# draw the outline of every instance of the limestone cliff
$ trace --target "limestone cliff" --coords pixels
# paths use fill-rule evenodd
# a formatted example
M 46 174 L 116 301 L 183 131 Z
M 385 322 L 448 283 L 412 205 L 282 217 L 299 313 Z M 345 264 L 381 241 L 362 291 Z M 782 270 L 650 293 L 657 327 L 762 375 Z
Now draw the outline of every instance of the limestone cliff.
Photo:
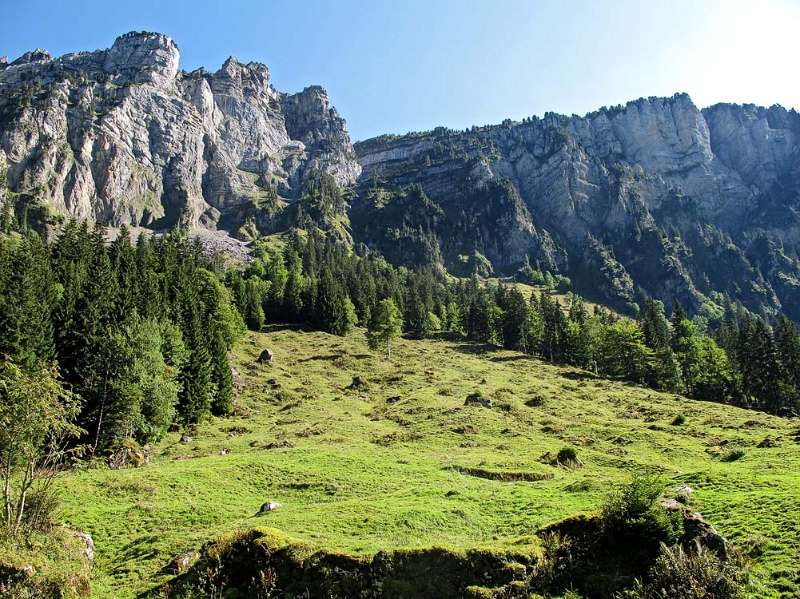
M 670 302 L 676 298 L 695 311 L 710 299 L 719 305 L 729 297 L 753 308 L 800 313 L 800 115 L 777 106 L 767 109 L 753 106 L 717 105 L 700 111 L 685 93 L 673 97 L 642 99 L 580 117 L 555 114 L 458 132 L 441 128 L 427 133 L 378 137 L 355 145 L 363 170 L 361 177 L 362 198 L 368 197 L 367 190 L 403 188 L 417 184 L 434 205 L 440 206 L 452 217 L 441 220 L 432 235 L 455 253 L 483 252 L 497 267 L 513 270 L 525 254 L 570 275 L 582 291 L 624 307 L 647 293 Z M 496 210 L 502 202 L 490 183 L 504 181 L 510 196 L 519 195 L 521 208 Z M 460 210 L 482 204 L 484 216 L 474 215 L 465 229 Z M 371 242 L 380 242 L 374 231 L 367 233 Z
M 243 64 L 231 57 L 213 75 L 201 69 L 188 73 L 179 70 L 179 48 L 168 36 L 143 32 L 123 35 L 109 49 L 71 54 L 54 59 L 45 50 L 34 50 L 8 64 L 0 63 L 0 162 L 7 162 L 9 189 L 44 204 L 55 213 L 102 221 L 113 226 L 124 224 L 160 229 L 178 224 L 238 227 L 245 207 L 273 194 L 290 201 L 300 196 L 311 172 L 328 172 L 341 185 L 352 185 L 360 171 L 343 121 L 329 104 L 326 92 L 320 87 L 310 87 L 297 94 L 284 94 L 272 88 L 268 67 L 258 63 Z

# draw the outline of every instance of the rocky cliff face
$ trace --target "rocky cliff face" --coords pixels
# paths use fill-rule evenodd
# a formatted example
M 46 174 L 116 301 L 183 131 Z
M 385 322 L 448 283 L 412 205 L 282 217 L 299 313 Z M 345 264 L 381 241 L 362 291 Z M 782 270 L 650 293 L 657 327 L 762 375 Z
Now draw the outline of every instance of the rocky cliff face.
M 297 94 L 284 94 L 271 87 L 268 67 L 257 63 L 242 64 L 231 56 L 215 74 L 200 69 L 187 74 L 179 70 L 179 50 L 175 43 L 164 35 L 143 32 L 121 35 L 110 49 L 66 55 L 54 60 L 45 50 L 31 51 L 10 63 L 0 62 L 0 163 L 7 163 L 8 188 L 61 214 L 101 221 L 114 226 L 126 224 L 158 229 L 179 225 L 238 228 L 249 206 L 260 203 L 265 196 L 290 201 L 299 198 L 312 172 L 328 172 L 340 186 L 353 184 L 360 171 L 343 121 L 329 104 L 325 89 L 312 86 Z
M 700 111 L 687 95 L 642 99 L 580 117 L 555 114 L 460 132 L 440 128 L 431 132 L 374 138 L 351 146 L 345 124 L 319 86 L 292 95 L 273 89 L 267 66 L 228 59 L 216 73 L 180 71 L 178 46 L 166 36 L 145 32 L 121 35 L 110 49 L 54 57 L 38 48 L 12 61 L 0 58 L 0 172 L 18 202 L 38 205 L 49 213 L 159 230 L 181 224 L 226 230 L 245 237 L 297 225 L 326 227 L 340 239 L 375 247 L 396 263 L 443 264 L 459 274 L 476 266 L 485 272 L 511 273 L 528 258 L 546 270 L 571 276 L 578 291 L 625 309 L 649 294 L 668 302 L 679 299 L 689 310 L 714 309 L 730 298 L 757 310 L 784 311 L 800 319 L 800 114 L 777 107 L 718 105 Z M 341 194 L 335 187 L 356 187 L 353 194 Z
M 570 274 L 580 290 L 623 307 L 647 293 L 670 302 L 676 298 L 695 311 L 711 301 L 721 306 L 726 295 L 755 309 L 784 310 L 800 317 L 800 114 L 777 107 L 718 105 L 700 111 L 684 93 L 670 98 L 648 98 L 578 117 L 555 114 L 460 132 L 438 129 L 428 133 L 378 137 L 355 145 L 363 170 L 360 180 L 362 203 L 369 205 L 369 191 L 419 185 L 431 202 L 448 214 L 429 233 L 439 240 L 446 258 L 475 251 L 483 253 L 499 268 L 513 269 L 526 254 L 547 268 Z M 370 229 L 366 234 L 371 242 L 381 244 L 381 235 Z M 502 209 L 514 195 L 520 199 L 518 208 Z M 497 182 L 504 182 L 505 193 L 497 195 Z

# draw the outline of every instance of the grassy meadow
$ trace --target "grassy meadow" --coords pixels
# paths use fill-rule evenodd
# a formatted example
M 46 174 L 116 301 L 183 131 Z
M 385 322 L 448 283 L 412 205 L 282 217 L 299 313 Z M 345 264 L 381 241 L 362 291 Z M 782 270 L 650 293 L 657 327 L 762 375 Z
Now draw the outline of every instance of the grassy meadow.
M 185 444 L 175 432 L 151 449 L 151 463 L 139 468 L 115 470 L 99 467 L 75 471 L 61 479 L 64 521 L 93 535 L 96 546 L 92 596 L 130 598 L 170 578 L 164 568 L 174 556 L 228 531 L 265 526 L 328 550 L 365 555 L 384 549 L 440 546 L 457 549 L 479 547 L 537 552 L 537 529 L 576 513 L 596 511 L 609 489 L 638 472 L 660 473 L 667 485 L 690 484 L 693 503 L 723 534 L 751 554 L 760 597 L 798 597 L 800 587 L 800 422 L 717 404 L 702 402 L 602 379 L 576 369 L 549 365 L 523 354 L 443 339 L 397 341 L 391 359 L 368 350 L 361 330 L 343 338 L 278 325 L 263 333 L 250 333 L 235 347 L 234 363 L 240 388 L 235 416 L 203 423 Z M 564 447 L 574 447 L 582 467 L 560 467 L 554 456 Z M 477 391 L 493 401 L 493 407 L 464 406 L 466 396 Z M 267 346 L 276 354 L 273 365 L 256 365 L 256 357 Z M 282 507 L 262 516 L 255 515 L 264 501 L 277 501 Z

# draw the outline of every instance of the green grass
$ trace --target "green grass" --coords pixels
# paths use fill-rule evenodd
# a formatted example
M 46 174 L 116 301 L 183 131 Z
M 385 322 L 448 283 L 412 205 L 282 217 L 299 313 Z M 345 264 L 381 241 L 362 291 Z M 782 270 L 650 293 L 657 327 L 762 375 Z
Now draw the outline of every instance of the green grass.
M 571 515 L 597 510 L 609 489 L 635 472 L 658 473 L 670 484 L 687 483 L 695 490 L 691 500 L 723 534 L 746 548 L 757 547 L 754 568 L 764 597 L 790 596 L 800 590 L 797 569 L 800 558 L 800 448 L 797 422 L 717 404 L 694 401 L 592 376 L 576 369 L 551 366 L 513 351 L 483 351 L 470 344 L 442 340 L 398 341 L 391 362 L 367 349 L 361 331 L 346 338 L 277 327 L 268 333 L 250 334 L 236 346 L 234 360 L 243 385 L 235 417 L 203 423 L 186 446 L 174 432 L 153 449 L 153 462 L 143 468 L 113 471 L 103 468 L 79 470 L 62 479 L 64 518 L 73 527 L 91 532 L 96 544 L 93 596 L 131 597 L 168 579 L 161 570 L 175 555 L 231 530 L 269 526 L 322 549 L 368 555 L 381 549 L 442 547 L 536 550 L 536 529 Z M 564 447 L 575 448 L 582 467 L 562 467 L 555 458 Z M 464 406 L 465 396 L 476 391 L 495 400 L 492 408 Z M 275 353 L 274 366 L 255 366 L 255 359 L 265 346 Z M 270 499 L 283 507 L 257 518 L 259 506 Z M 355 375 L 367 379 L 367 388 L 347 389 Z M 746 452 L 736 461 L 724 461 L 732 447 Z M 756 447 L 766 436 L 778 441 L 775 447 Z M 680 426 L 670 425 L 678 413 L 686 419 Z

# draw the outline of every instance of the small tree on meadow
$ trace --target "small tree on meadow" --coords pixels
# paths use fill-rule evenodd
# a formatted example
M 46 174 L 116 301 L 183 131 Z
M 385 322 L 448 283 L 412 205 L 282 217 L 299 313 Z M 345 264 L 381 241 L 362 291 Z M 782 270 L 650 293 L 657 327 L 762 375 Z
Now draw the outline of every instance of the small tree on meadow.
M 65 442 L 83 432 L 73 424 L 79 410 L 78 399 L 61 386 L 54 371 L 43 369 L 28 373 L 9 360 L 0 358 L 0 483 L 2 487 L 2 531 L 12 538 L 18 538 L 27 524 L 44 520 L 49 514 L 35 513 L 52 502 L 45 501 L 51 490 L 51 484 L 65 455 Z
M 371 349 L 376 350 L 385 345 L 388 358 L 391 358 L 391 341 L 401 335 L 403 324 L 403 320 L 401 316 L 400 311 L 392 299 L 388 298 L 381 301 L 378 305 L 373 314 L 368 327 L 367 336 L 368 344 Z

